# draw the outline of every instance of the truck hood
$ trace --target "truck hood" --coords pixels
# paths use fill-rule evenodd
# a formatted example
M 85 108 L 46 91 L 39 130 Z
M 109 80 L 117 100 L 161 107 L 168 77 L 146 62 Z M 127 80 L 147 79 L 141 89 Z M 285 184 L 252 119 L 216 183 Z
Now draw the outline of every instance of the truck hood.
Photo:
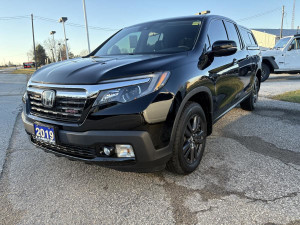
M 102 81 L 106 80 L 136 76 L 143 74 L 167 70 L 171 68 L 170 64 L 173 64 L 172 68 L 174 68 L 174 63 L 178 61 L 177 65 L 184 62 L 188 53 L 177 53 L 179 54 L 165 55 L 158 54 L 154 55 L 130 55 L 114 56 L 94 58 L 78 58 L 74 59 L 51 64 L 43 67 L 34 73 L 30 81 L 37 83 L 60 84 L 96 84 Z
M 266 56 L 274 56 L 274 57 L 283 53 L 283 51 L 281 50 L 266 50 L 268 51 L 263 51 L 261 52 L 263 57 Z

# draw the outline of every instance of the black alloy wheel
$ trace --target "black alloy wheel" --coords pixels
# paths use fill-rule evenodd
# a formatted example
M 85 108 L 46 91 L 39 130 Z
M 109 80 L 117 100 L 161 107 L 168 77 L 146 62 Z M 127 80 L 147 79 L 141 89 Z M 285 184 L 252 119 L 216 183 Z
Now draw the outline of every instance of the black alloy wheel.
M 258 101 L 258 95 L 260 87 L 260 83 L 258 78 L 255 75 L 254 81 L 250 95 L 244 101 L 240 103 L 242 109 L 249 111 L 253 111 L 255 108 Z
M 188 174 L 194 171 L 198 166 L 202 158 L 205 147 L 206 142 L 207 128 L 207 123 L 205 114 L 201 106 L 194 102 L 187 102 L 183 109 L 176 127 L 174 127 L 175 131 L 174 139 L 171 144 L 173 149 L 173 153 L 172 157 L 168 163 L 166 167 L 169 171 L 180 174 Z
M 184 157 L 187 163 L 191 164 L 195 162 L 199 157 L 201 153 L 201 146 L 203 143 L 205 139 L 204 138 L 204 132 L 201 128 L 201 124 L 200 123 L 201 119 L 199 115 L 195 115 L 188 121 L 184 134 L 184 140 L 183 149 L 182 147 Z
M 255 106 L 258 100 L 258 95 L 260 87 L 260 84 L 258 79 L 257 78 L 256 76 L 255 79 L 254 85 L 252 90 L 253 96 L 252 101 L 254 102 L 252 103 L 255 108 Z

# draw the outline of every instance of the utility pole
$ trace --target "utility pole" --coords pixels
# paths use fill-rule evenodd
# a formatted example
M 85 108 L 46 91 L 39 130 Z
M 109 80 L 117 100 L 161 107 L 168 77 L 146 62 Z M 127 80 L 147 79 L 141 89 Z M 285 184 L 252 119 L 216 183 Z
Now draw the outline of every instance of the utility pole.
M 280 36 L 280 40 L 283 36 L 283 28 L 284 16 L 285 10 L 283 5 L 282 10 L 282 20 L 281 25 Z
M 67 44 L 67 40 L 66 36 L 65 27 L 64 23 L 67 21 L 67 17 L 61 17 L 59 20 L 59 22 L 63 24 L 63 28 L 65 41 L 66 51 L 67 60 L 69 60 L 68 48 Z
M 299 32 L 300 26 L 297 26 L 297 35 Z
M 33 43 L 34 52 L 35 64 L 35 68 L 37 71 L 37 66 L 36 53 L 35 42 L 34 29 L 33 18 L 33 14 L 31 14 L 32 29 Z
M 57 59 L 56 45 L 54 37 L 54 35 L 56 32 L 57 31 L 52 31 L 51 30 L 50 35 L 52 35 L 53 39 L 53 45 L 55 58 L 55 62 L 59 61 Z
M 294 0 L 293 9 L 292 16 L 291 29 L 294 29 L 295 13 L 296 1 L 297 0 Z
M 85 0 L 83 0 L 83 7 L 85 22 L 85 24 L 87 36 L 88 48 L 88 49 L 89 54 L 91 52 L 90 49 L 89 33 L 88 29 L 88 25 L 87 18 L 86 9 Z

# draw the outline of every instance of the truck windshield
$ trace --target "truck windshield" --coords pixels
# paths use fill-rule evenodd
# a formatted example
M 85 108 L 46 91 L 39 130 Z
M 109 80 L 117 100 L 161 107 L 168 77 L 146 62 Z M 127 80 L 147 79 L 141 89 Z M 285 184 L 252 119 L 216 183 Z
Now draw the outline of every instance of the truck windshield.
M 285 47 L 290 39 L 290 37 L 286 38 L 283 38 L 278 41 L 274 47 L 274 49 L 280 49 Z
M 96 52 L 93 56 L 122 55 L 145 54 L 165 54 L 182 52 L 192 50 L 198 37 L 201 25 L 201 20 L 185 20 L 183 21 L 172 21 L 154 22 L 130 27 L 123 29 L 115 35 Z

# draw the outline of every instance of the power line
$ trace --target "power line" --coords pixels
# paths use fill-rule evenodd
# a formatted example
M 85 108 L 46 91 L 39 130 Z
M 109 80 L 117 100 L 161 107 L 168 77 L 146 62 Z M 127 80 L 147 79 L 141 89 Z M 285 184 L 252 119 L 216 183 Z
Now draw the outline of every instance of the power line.
M 25 19 L 30 19 L 30 15 L 23 15 L 25 16 L 20 16 L 4 17 L 0 17 L 0 20 L 8 20 Z M 117 29 L 105 27 L 89 26 L 88 25 L 89 29 L 95 30 L 108 31 L 116 31 L 120 29 Z M 39 16 L 35 16 L 34 20 L 35 19 L 41 20 L 43 21 L 55 23 L 59 23 L 58 20 L 53 19 Z M 69 22 L 65 24 L 68 26 L 80 28 L 85 28 L 85 26 L 81 24 L 71 23 L 69 23 Z
M 104 27 L 89 26 L 90 29 L 98 30 L 111 31 L 115 31 L 119 29 L 116 29 Z M 35 16 L 35 18 L 41 20 L 54 23 L 60 23 L 57 20 L 49 18 L 39 16 Z M 65 24 L 68 26 L 69 26 L 81 28 L 85 28 L 85 26 L 80 24 L 72 23 L 69 22 Z
M 259 17 L 269 14 L 273 13 L 274 12 L 279 11 L 281 10 L 280 6 L 279 8 L 276 8 L 272 10 L 266 11 L 252 16 L 246 17 L 235 21 L 239 22 L 242 22 L 253 19 Z
M 18 19 L 22 19 L 26 18 L 26 19 L 30 18 L 30 15 L 26 15 L 22 16 L 18 16 L 6 17 L 0 17 L 0 20 L 11 20 Z

